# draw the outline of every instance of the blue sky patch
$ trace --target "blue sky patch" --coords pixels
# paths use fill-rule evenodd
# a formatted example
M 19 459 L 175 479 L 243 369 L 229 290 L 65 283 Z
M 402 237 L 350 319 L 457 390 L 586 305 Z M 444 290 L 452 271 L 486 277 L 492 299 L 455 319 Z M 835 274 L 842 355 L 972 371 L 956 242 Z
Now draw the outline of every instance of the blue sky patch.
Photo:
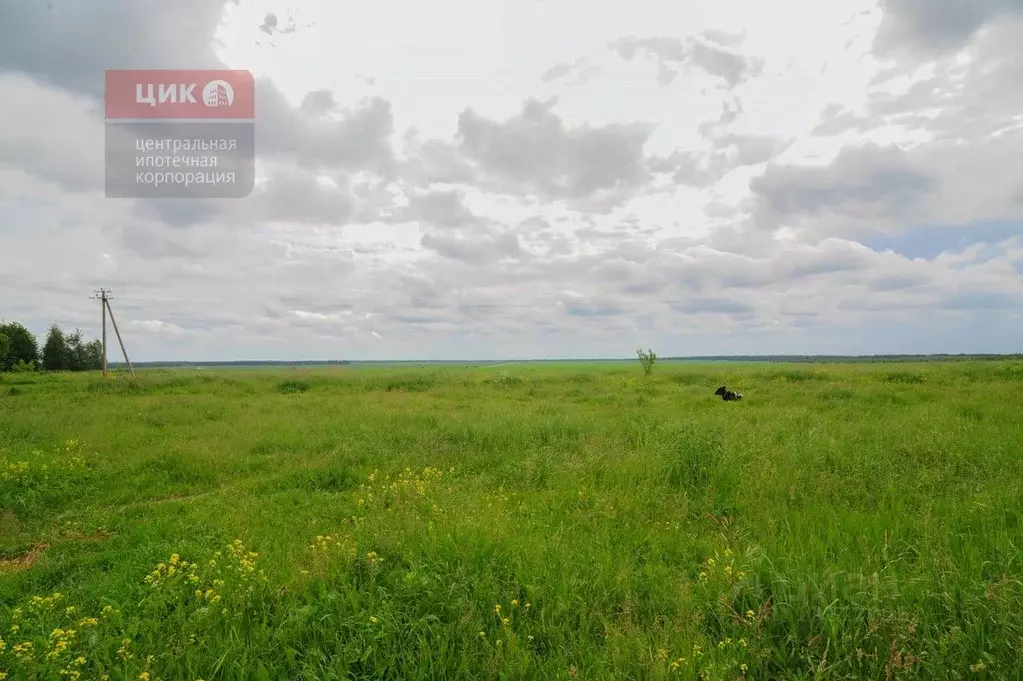
M 996 244 L 1017 236 L 1023 236 L 1023 221 L 988 221 L 971 223 L 959 227 L 939 226 L 921 226 L 913 228 L 903 234 L 895 236 L 881 235 L 869 237 L 860 242 L 878 252 L 889 249 L 908 258 L 922 258 L 931 261 L 943 252 L 960 252 L 972 245 L 980 243 Z

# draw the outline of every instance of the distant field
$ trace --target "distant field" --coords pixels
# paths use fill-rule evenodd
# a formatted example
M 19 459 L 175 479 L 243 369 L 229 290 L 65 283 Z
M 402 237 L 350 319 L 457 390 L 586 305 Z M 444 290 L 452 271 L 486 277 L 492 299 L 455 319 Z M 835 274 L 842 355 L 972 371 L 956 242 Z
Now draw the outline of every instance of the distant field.
M 138 382 L 90 375 L 5 375 L 0 378 L 0 679 L 204 679 L 997 679 L 1020 678 L 1023 646 L 1023 360 L 867 364 L 663 363 L 646 379 L 636 362 L 551 365 L 140 370 Z M 741 403 L 724 403 L 711 394 L 722 383 L 745 394 Z

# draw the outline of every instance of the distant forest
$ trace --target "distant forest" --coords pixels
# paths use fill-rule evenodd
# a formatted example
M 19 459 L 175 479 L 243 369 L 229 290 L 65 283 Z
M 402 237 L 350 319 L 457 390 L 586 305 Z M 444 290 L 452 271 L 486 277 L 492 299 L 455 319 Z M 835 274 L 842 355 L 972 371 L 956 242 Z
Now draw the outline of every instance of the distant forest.
M 178 368 L 201 367 L 205 368 L 299 366 L 307 367 L 359 365 L 363 366 L 382 365 L 459 365 L 484 366 L 502 364 L 600 363 L 634 362 L 636 358 L 596 358 L 588 359 L 485 360 L 481 361 L 459 360 L 300 360 L 293 361 L 269 360 L 215 361 L 171 361 L 133 362 L 134 367 L 151 368 Z M 922 355 L 901 354 L 897 355 L 863 355 L 857 356 L 835 355 L 743 355 L 719 356 L 658 357 L 658 362 L 749 362 L 768 363 L 866 363 L 924 361 L 1023 359 L 1022 354 L 944 354 Z M 122 363 L 110 362 L 111 367 L 124 365 Z

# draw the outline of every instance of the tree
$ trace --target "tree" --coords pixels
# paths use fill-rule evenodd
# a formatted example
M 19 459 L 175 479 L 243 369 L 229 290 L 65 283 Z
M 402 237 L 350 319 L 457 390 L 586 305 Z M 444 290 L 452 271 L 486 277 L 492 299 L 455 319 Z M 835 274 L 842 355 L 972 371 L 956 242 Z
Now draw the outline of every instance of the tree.
M 50 328 L 42 353 L 42 360 L 44 368 L 48 371 L 62 371 L 71 369 L 71 352 L 65 335 L 57 325 L 53 324 Z
M 101 370 L 103 367 L 103 345 L 100 340 L 94 339 L 85 345 L 86 366 L 86 370 Z
M 0 335 L 7 337 L 8 348 L 6 353 L 0 357 L 0 371 L 12 371 L 19 363 L 23 367 L 35 364 L 38 360 L 39 351 L 37 341 L 33 334 L 29 332 L 27 328 L 17 322 L 0 322 Z
M 652 374 L 654 364 L 656 360 L 656 354 L 649 348 L 645 353 L 641 348 L 637 350 L 638 357 L 644 372 L 644 374 L 648 376 Z
M 83 371 L 87 369 L 86 363 L 85 350 L 83 343 L 82 332 L 77 328 L 74 333 L 65 335 L 65 339 L 67 346 L 68 364 L 67 368 L 72 371 Z
M 6 360 L 10 350 L 10 340 L 7 335 L 0 333 L 0 371 L 5 366 Z

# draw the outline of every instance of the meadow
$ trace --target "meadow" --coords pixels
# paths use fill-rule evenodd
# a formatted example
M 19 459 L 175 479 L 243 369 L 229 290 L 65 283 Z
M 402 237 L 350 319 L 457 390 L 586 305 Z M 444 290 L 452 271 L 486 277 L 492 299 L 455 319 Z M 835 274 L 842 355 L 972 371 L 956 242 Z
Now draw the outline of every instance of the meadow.
M 1023 398 L 1023 361 L 1000 360 L 878 364 L 658 363 L 647 378 L 637 364 L 212 370 L 153 369 L 105 380 L 94 374 L 11 374 L 0 377 L 0 679 L 80 680 L 361 679 L 1023 679 Z M 743 402 L 725 403 L 711 393 L 722 383 L 745 394 Z

